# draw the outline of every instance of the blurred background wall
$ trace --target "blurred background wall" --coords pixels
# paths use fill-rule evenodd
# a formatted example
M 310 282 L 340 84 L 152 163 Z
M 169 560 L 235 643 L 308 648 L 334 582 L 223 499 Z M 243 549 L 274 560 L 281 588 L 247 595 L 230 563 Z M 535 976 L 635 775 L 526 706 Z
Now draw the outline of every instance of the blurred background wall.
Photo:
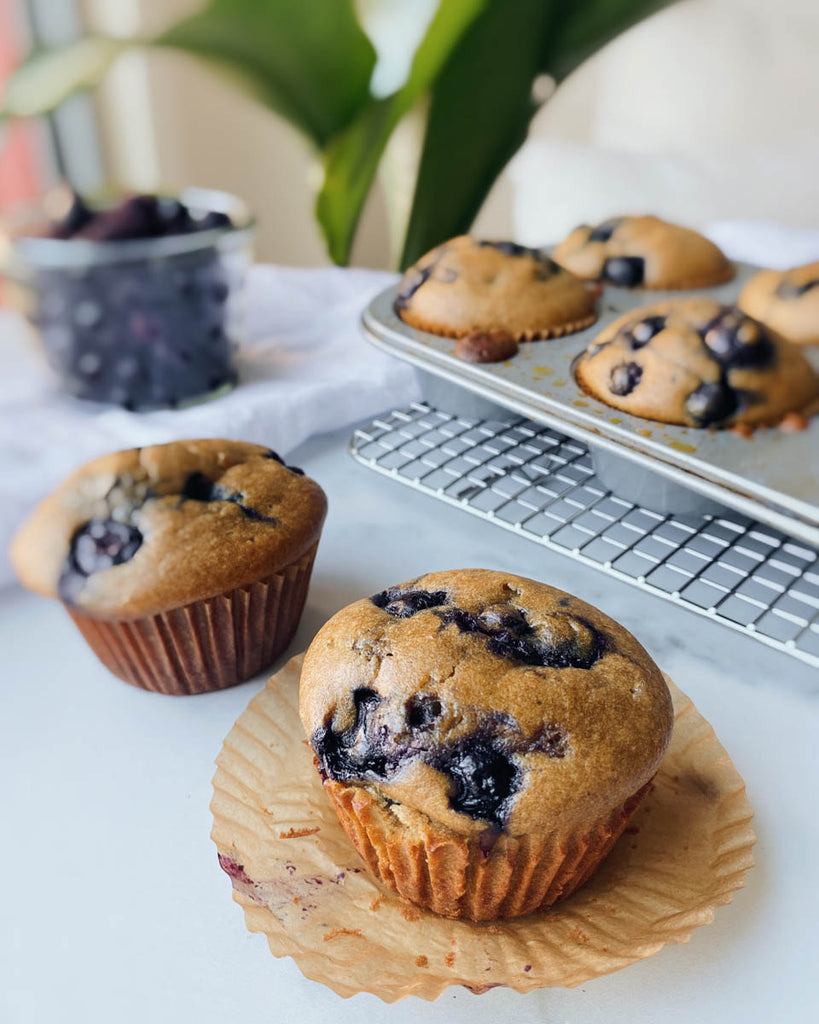
M 620 37 L 561 86 L 535 119 L 529 140 L 496 185 L 475 227 L 486 235 L 514 235 L 528 243 L 550 242 L 578 222 L 621 212 L 657 212 L 696 225 L 723 218 L 754 218 L 819 228 L 819 0 L 685 0 Z M 319 173 L 307 144 L 292 128 L 228 87 L 195 60 L 173 53 L 128 54 L 117 64 L 93 100 L 78 101 L 73 117 L 85 125 L 82 145 L 87 159 L 96 145 L 102 166 L 127 186 L 145 190 L 191 183 L 221 187 L 242 195 L 261 217 L 258 250 L 261 259 L 299 265 L 321 265 L 329 262 L 312 215 L 312 184 Z M 197 0 L 33 0 L 41 21 L 68 33 L 76 19 L 117 36 L 154 30 L 197 8 Z M 362 0 L 360 10 L 381 57 L 376 75 L 384 92 L 399 84 L 414 45 L 434 7 L 434 0 Z M 384 197 L 376 188 L 368 203 L 352 258 L 357 264 L 389 266 Z M 392 142 L 385 172 L 410 177 L 414 129 L 411 123 Z M 93 125 L 79 113 L 92 104 Z

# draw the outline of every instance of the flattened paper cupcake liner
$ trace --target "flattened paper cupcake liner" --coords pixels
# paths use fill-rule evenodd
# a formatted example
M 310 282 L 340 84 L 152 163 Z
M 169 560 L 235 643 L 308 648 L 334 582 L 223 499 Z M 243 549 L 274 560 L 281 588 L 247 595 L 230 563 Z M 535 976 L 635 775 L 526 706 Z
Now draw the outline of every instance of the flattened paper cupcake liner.
M 133 619 L 110 620 L 92 617 L 66 605 L 68 612 L 101 662 L 113 673 L 130 684 L 155 692 L 178 695 L 196 694 L 230 687 L 260 672 L 285 650 L 297 628 L 305 602 L 317 547 L 317 543 L 303 556 L 260 582 L 236 588 L 223 594 L 159 614 Z
M 264 933 L 274 956 L 291 956 L 307 978 L 323 983 L 343 997 L 366 991 L 390 1002 L 412 994 L 432 1000 L 453 984 L 479 992 L 501 984 L 522 992 L 549 986 L 574 986 L 652 955 L 666 944 L 687 942 L 695 929 L 712 921 L 716 907 L 729 902 L 753 864 L 751 814 L 743 781 L 713 731 L 688 698 L 668 680 L 675 706 L 675 728 L 667 754 L 643 802 L 604 862 L 578 890 L 548 910 L 518 918 L 481 922 L 450 919 L 419 908 L 389 891 L 370 874 L 342 828 L 319 778 L 297 714 L 301 656 L 292 659 L 251 702 L 228 735 L 218 759 L 211 808 L 214 819 L 212 836 L 250 931 Z

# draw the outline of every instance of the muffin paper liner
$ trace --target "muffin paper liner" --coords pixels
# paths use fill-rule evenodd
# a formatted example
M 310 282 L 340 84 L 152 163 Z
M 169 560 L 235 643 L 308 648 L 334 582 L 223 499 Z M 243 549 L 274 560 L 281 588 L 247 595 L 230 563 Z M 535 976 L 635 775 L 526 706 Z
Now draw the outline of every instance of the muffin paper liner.
M 291 956 L 307 978 L 321 982 L 343 997 L 366 991 L 390 1002 L 412 994 L 433 1000 L 449 985 L 463 985 L 478 993 L 501 984 L 522 992 L 546 986 L 575 986 L 656 953 L 664 944 L 684 942 L 744 885 L 755 839 L 744 783 L 712 730 L 689 699 L 668 680 L 675 706 L 675 728 L 665 761 L 623 834 L 601 866 L 582 887 L 547 911 L 522 917 L 481 922 L 443 917 L 403 900 L 373 878 L 353 848 L 322 785 L 298 716 L 298 685 L 302 656 L 297 656 L 269 681 L 230 730 L 218 759 L 211 808 L 214 818 L 213 837 L 250 931 L 264 933 L 274 956 Z
M 477 835 L 469 839 L 429 824 L 412 844 L 391 838 L 390 811 L 371 794 L 362 788 L 328 781 L 323 785 L 335 808 L 339 821 L 368 868 L 383 884 L 415 904 L 447 917 L 487 920 L 520 916 L 541 910 L 570 894 L 593 873 L 615 844 L 649 787 L 648 783 L 621 806 L 591 826 L 562 835 L 513 837 L 501 834 L 485 852 Z
M 99 659 L 113 673 L 130 684 L 155 692 L 178 695 L 203 693 L 232 686 L 260 672 L 285 650 L 296 631 L 305 602 L 317 547 L 317 543 L 300 558 L 260 581 L 156 615 L 130 619 L 99 619 L 66 605 L 68 612 Z

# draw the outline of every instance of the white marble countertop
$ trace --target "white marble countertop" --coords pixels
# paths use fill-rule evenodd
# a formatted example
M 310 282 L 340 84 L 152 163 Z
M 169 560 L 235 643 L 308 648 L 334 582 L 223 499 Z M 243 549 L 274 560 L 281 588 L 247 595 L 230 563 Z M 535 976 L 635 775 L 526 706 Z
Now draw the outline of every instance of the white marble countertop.
M 432 1005 L 411 998 L 389 1008 L 370 995 L 345 1001 L 301 976 L 293 961 L 272 959 L 262 936 L 248 934 L 209 839 L 210 778 L 223 738 L 263 680 L 202 697 L 173 699 L 138 691 L 115 680 L 92 656 L 59 605 L 10 589 L 0 592 L 0 635 L 4 664 L 0 713 L 0 768 L 2 772 L 0 867 L 0 1020 L 9 1024 L 65 1022 L 136 1024 L 186 1021 L 253 1024 L 380 1021 L 469 1022 L 629 1022 L 813 1022 L 819 1019 L 819 978 L 814 937 L 819 908 L 815 861 L 819 840 L 816 792 L 819 775 L 819 678 L 814 670 L 735 633 L 358 467 L 345 453 L 349 430 L 306 443 L 291 457 L 326 487 L 331 506 L 305 614 L 292 653 L 304 647 L 328 616 L 351 600 L 427 570 L 472 566 L 494 567 L 542 578 L 597 604 L 629 627 L 709 718 L 745 779 L 756 814 L 757 862 L 745 889 L 685 946 L 668 947 L 652 958 L 573 990 L 551 989 L 522 996 L 499 988 L 481 996 L 453 988 Z

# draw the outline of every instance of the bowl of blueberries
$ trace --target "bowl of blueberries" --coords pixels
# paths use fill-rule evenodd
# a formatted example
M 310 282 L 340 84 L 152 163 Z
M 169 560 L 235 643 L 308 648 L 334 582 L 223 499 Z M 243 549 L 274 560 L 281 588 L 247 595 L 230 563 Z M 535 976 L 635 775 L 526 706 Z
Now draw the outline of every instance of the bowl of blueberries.
M 24 309 L 62 389 L 76 398 L 115 405 L 134 411 L 178 407 L 222 394 L 237 383 L 235 356 L 242 328 L 242 285 L 250 259 L 254 224 L 241 200 L 215 190 L 188 188 L 177 196 L 133 194 L 107 204 L 93 204 L 75 193 L 62 192 L 60 214 L 13 230 L 6 241 L 1 273 L 19 287 Z

